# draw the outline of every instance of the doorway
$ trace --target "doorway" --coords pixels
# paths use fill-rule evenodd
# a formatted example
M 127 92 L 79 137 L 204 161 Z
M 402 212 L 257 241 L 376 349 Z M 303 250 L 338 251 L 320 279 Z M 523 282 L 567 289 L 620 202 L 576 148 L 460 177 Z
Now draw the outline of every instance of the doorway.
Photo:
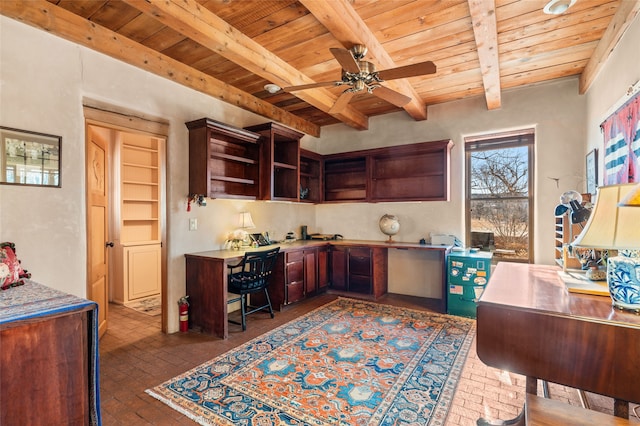
M 84 105 L 87 153 L 86 163 L 87 177 L 87 298 L 98 302 L 100 315 L 99 333 L 101 337 L 108 328 L 108 302 L 135 308 L 139 306 L 148 312 L 154 303 L 160 303 L 161 327 L 164 333 L 167 327 L 166 310 L 166 228 L 165 224 L 166 198 L 166 137 L 169 126 L 164 122 Z M 96 181 L 103 182 L 96 191 Z M 96 174 L 103 174 L 96 180 Z

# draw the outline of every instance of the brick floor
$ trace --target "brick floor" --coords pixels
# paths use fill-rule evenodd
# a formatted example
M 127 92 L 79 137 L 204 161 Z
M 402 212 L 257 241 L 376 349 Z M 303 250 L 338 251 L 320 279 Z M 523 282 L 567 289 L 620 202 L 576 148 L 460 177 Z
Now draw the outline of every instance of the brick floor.
M 152 317 L 118 305 L 109 305 L 109 329 L 100 342 L 101 408 L 104 425 L 191 425 L 196 424 L 183 415 L 147 395 L 144 391 L 223 353 L 279 325 L 287 322 L 335 298 L 331 295 L 321 295 L 298 304 L 278 313 L 275 319 L 270 319 L 268 315 L 253 315 L 248 318 L 247 332 L 241 332 L 239 326 L 231 325 L 230 339 L 224 340 L 192 332 L 167 335 L 160 332 L 160 316 Z M 514 418 L 520 411 L 524 400 L 525 379 L 521 376 L 487 367 L 477 357 L 474 341 L 462 372 L 445 426 L 464 425 L 475 426 L 478 418 L 483 417 L 489 420 Z M 580 405 L 576 390 L 553 384 L 549 385 L 550 398 Z M 415 298 L 389 295 L 382 299 L 383 303 L 423 310 L 424 304 Z M 588 399 L 593 409 L 611 413 L 612 401 L 607 398 L 589 394 Z

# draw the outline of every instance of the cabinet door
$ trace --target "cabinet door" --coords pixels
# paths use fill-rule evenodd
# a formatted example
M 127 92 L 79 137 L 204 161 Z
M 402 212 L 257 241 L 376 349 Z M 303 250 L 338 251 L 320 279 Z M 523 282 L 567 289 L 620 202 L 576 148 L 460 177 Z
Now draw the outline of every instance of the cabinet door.
M 348 291 L 355 293 L 366 294 L 372 294 L 372 278 L 367 276 L 355 275 L 350 275 L 349 278 Z
M 161 280 L 161 248 L 160 244 L 149 244 L 151 245 L 135 246 L 125 248 L 125 263 L 124 267 L 125 279 L 127 283 L 125 287 L 128 288 L 128 300 L 132 300 L 155 295 L 160 294 Z
M 314 248 L 310 250 L 304 250 L 304 272 L 305 292 L 306 294 L 313 293 L 317 290 L 317 269 L 316 256 L 317 252 Z
M 322 290 L 326 288 L 329 284 L 329 251 L 328 247 L 322 247 L 318 249 L 317 258 L 317 286 L 318 290 Z
M 347 249 L 340 247 L 332 247 L 331 252 L 331 288 L 338 290 L 347 290 Z

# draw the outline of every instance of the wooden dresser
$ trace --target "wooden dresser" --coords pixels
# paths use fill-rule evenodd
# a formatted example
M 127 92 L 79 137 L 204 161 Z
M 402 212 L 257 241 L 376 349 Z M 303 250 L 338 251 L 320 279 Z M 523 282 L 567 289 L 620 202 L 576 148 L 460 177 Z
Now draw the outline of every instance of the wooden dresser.
M 609 297 L 569 293 L 558 275 L 558 267 L 501 262 L 497 266 L 478 304 L 477 315 L 477 352 L 480 359 L 487 365 L 527 376 L 527 393 L 536 394 L 539 379 L 611 397 L 615 399 L 614 412 L 618 417 L 629 418 L 628 402 L 640 403 L 640 367 L 638 361 L 640 357 L 640 315 L 614 308 Z
M 97 305 L 93 302 L 55 290 L 31 281 L 27 281 L 24 285 L 0 291 L 0 424 L 5 425 L 21 424 L 100 425 L 98 358 Z

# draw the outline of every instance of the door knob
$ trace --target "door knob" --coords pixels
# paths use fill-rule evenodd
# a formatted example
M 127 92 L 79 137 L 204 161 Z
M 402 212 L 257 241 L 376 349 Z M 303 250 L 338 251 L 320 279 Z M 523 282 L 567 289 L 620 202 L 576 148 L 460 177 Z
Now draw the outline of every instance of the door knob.
M 112 242 L 106 242 L 105 245 L 105 247 L 114 247 L 114 243 Z

